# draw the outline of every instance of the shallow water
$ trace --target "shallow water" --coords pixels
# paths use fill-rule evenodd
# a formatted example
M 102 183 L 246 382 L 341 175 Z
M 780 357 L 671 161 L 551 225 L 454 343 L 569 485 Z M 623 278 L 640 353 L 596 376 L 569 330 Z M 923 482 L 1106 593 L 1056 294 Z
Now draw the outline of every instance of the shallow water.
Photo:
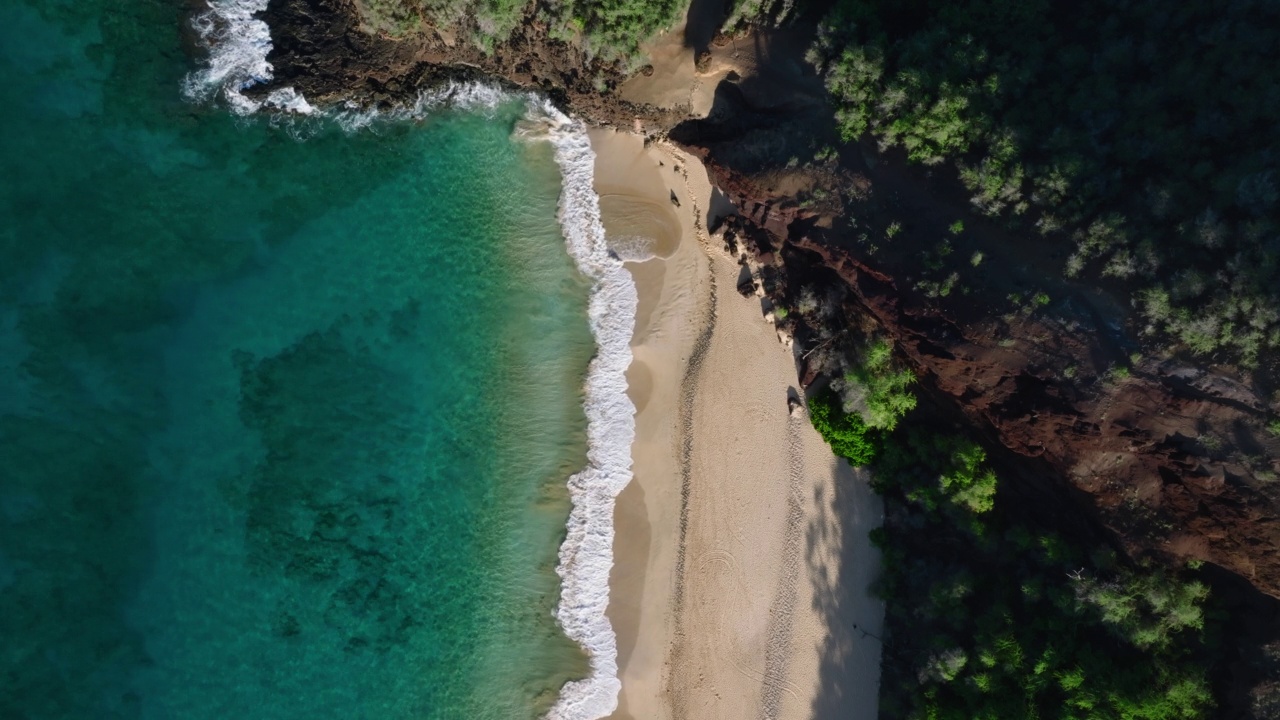
M 526 109 L 518 101 L 484 113 L 442 111 L 426 120 L 351 134 L 314 122 L 301 142 L 290 128 L 186 103 L 179 89 L 192 64 L 183 49 L 184 2 L 18 1 L 0 6 L 0 410 L 0 673 L 0 716 L 54 718 L 520 718 L 540 715 L 566 680 L 586 675 L 586 658 L 555 626 L 556 555 L 569 507 L 563 480 L 582 465 L 586 449 L 582 380 L 594 348 L 586 317 L 588 283 L 574 269 L 555 219 L 561 180 L 549 145 L 514 141 L 510 131 Z

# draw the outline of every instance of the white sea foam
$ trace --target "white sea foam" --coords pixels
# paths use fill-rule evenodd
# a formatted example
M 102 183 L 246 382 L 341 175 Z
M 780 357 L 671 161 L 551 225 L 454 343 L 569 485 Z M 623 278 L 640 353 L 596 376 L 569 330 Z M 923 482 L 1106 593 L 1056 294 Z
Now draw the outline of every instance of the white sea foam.
M 334 119 L 341 127 L 349 132 L 364 130 L 387 124 L 423 120 L 431 114 L 447 108 L 486 113 L 496 110 L 499 106 L 514 99 L 513 95 L 495 85 L 476 82 L 462 83 L 451 81 L 434 89 L 419 93 L 413 102 L 388 109 L 363 108 L 353 102 L 321 113 Z
M 193 17 L 192 24 L 209 56 L 205 67 L 191 73 L 184 80 L 183 93 L 191 101 L 204 102 L 221 95 L 233 112 L 239 115 L 248 115 L 265 108 L 300 114 L 311 114 L 316 110 L 293 87 L 274 90 L 263 101 L 244 96 L 243 90 L 271 81 L 273 68 L 267 60 L 272 44 L 268 24 L 255 16 L 266 9 L 268 0 L 208 0 L 208 9 Z
M 589 652 L 591 676 L 566 684 L 547 717 L 552 720 L 597 720 L 615 711 L 621 684 L 618 677 L 616 637 L 607 615 L 614 532 L 613 521 L 615 498 L 632 478 L 630 449 L 635 436 L 634 407 L 628 395 L 625 373 L 632 360 L 630 345 L 638 303 L 637 290 L 630 274 L 608 248 L 594 184 L 594 155 L 582 121 L 569 119 L 545 100 L 536 109 L 547 124 L 546 138 L 550 141 L 564 180 L 559 214 L 568 249 L 580 271 L 593 282 L 589 305 L 589 319 L 598 349 L 587 374 L 585 408 L 588 420 L 588 465 L 567 482 L 573 504 L 557 570 L 562 582 L 561 598 L 555 614 L 566 634 Z
M 280 88 L 269 93 L 262 106 L 272 109 L 303 115 L 314 115 L 319 111 L 308 102 L 302 94 L 292 87 Z
M 321 109 L 313 105 L 294 87 L 277 88 L 261 100 L 245 96 L 243 90 L 272 81 L 274 68 L 266 58 L 273 47 L 268 24 L 256 16 L 267 8 L 268 0 L 207 0 L 207 9 L 194 17 L 191 23 L 208 55 L 205 66 L 187 75 L 183 84 L 183 95 L 193 102 L 207 102 L 221 96 L 236 115 L 248 115 L 265 110 L 305 116 L 331 118 L 347 131 L 357 131 L 391 123 L 420 120 L 445 107 L 476 111 L 490 111 L 513 98 L 511 94 L 492 84 L 452 82 L 419 94 L 413 102 L 388 109 L 361 108 L 355 103 Z

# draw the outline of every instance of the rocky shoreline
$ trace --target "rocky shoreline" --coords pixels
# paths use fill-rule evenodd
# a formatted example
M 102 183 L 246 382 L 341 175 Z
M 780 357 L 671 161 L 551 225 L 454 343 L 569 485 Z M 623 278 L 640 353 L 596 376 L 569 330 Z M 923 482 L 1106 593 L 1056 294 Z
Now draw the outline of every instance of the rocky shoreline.
M 540 92 L 563 110 L 570 110 L 596 124 L 630 128 L 634 118 L 643 117 L 659 129 L 675 124 L 681 115 L 651 107 L 638 107 L 597 89 L 597 84 L 612 90 L 626 78 L 616 65 L 589 58 L 571 45 L 550 37 L 545 25 L 532 21 L 517 28 L 510 40 L 488 55 L 467 42 L 454 39 L 458 31 L 427 31 L 399 39 L 364 31 L 355 0 L 271 0 L 262 17 L 272 29 L 273 48 L 267 57 L 274 70 L 274 79 L 245 93 L 265 97 L 273 88 L 294 87 L 314 104 L 352 103 L 367 108 L 388 108 L 410 102 L 422 92 L 452 81 L 483 81 L 505 85 L 511 89 Z
M 703 161 L 715 183 L 741 213 L 731 227 L 772 303 L 793 309 L 785 323 L 797 342 L 801 381 L 807 385 L 823 374 L 808 353 L 858 319 L 893 338 L 903 360 L 917 373 L 925 402 L 997 451 L 992 456 L 1028 514 L 1075 533 L 1119 545 L 1129 556 L 1206 564 L 1230 601 L 1240 676 L 1231 683 L 1243 689 L 1252 681 L 1243 667 L 1255 645 L 1276 637 L 1280 616 L 1280 444 L 1268 426 L 1280 409 L 1261 383 L 1239 370 L 1178 355 L 1143 355 L 1139 331 L 1121 294 L 1065 281 L 1053 252 L 1006 251 L 1021 244 L 1007 229 L 976 221 L 953 244 L 974 262 L 962 278 L 930 278 L 916 267 L 967 204 L 950 178 L 860 146 L 845 147 L 827 163 L 788 164 L 796 149 L 834 143 L 830 112 L 816 97 L 799 95 L 781 103 L 761 100 L 769 94 L 758 77 L 734 77 L 720 81 L 709 117 L 625 101 L 617 91 L 627 77 L 621 66 L 592 59 L 531 21 L 489 55 L 445 31 L 427 31 L 399 40 L 362 31 L 354 0 L 272 0 L 264 17 L 272 29 L 275 80 L 252 93 L 292 85 L 314 103 L 350 101 L 369 107 L 392 106 L 447 80 L 484 79 L 539 92 L 592 123 L 667 137 Z M 817 316 L 795 311 L 802 293 L 816 290 L 840 299 L 843 312 Z M 892 249 L 878 251 L 876 237 L 894 217 L 912 217 L 912 223 Z

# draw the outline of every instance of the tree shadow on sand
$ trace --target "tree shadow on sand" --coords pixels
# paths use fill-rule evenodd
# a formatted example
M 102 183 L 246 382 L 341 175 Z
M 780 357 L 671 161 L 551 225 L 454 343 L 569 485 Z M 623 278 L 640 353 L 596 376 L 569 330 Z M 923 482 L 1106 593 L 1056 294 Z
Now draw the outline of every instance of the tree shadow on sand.
M 853 468 L 842 458 L 837 463 L 833 497 L 825 499 L 823 487 L 814 488 L 817 513 L 806 532 L 806 558 L 813 584 L 814 609 L 819 613 L 827 630 L 819 645 L 819 688 L 812 705 L 812 717 L 816 720 L 873 720 L 877 716 L 884 603 L 870 594 L 869 587 L 878 577 L 881 553 L 869 542 L 868 533 L 883 522 L 883 503 L 868 484 L 869 472 Z

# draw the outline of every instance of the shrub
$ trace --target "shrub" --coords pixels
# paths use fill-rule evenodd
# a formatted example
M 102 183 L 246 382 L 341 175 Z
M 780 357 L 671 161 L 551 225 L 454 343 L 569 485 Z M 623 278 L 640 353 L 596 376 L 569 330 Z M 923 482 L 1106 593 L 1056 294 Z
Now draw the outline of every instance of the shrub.
M 647 0 L 641 3 L 634 0 L 577 0 L 566 4 L 570 16 L 583 28 L 589 49 L 599 55 L 608 59 L 625 59 L 638 54 L 641 43 L 673 25 L 685 5 L 677 0 Z
M 811 422 L 837 455 L 846 458 L 854 466 L 867 466 L 875 459 L 877 448 L 876 439 L 872 431 L 856 413 L 847 413 L 842 409 L 839 397 L 833 392 L 827 391 L 816 396 L 809 401 L 809 413 Z
M 975 524 L 975 518 L 993 510 L 997 485 L 996 474 L 986 465 L 986 453 L 981 446 L 954 436 L 909 429 L 904 433 L 897 434 L 885 443 L 881 462 L 877 465 L 874 483 L 879 491 L 895 488 L 902 492 L 905 498 L 920 505 L 928 512 L 945 512 L 968 529 L 981 531 L 980 522 Z
M 909 369 L 895 370 L 892 357 L 892 346 L 887 340 L 878 340 L 865 347 L 860 362 L 846 374 L 845 381 L 862 389 L 863 420 L 868 427 L 891 432 L 902 416 L 916 407 L 917 399 L 909 389 L 915 378 Z

